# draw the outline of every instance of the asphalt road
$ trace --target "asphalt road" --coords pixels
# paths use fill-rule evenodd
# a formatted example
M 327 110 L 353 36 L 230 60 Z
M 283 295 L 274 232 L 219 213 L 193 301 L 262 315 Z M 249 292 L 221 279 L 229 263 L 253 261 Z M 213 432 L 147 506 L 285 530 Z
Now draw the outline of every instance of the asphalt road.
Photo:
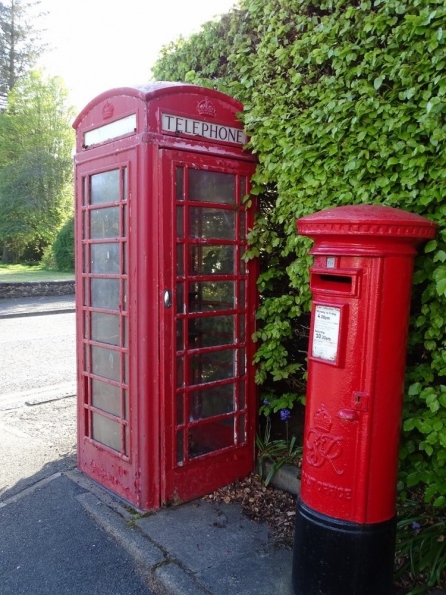
M 17 499 L 0 509 L 0 533 L 3 537 L 0 544 L 0 591 L 2 595 L 153 595 L 136 569 L 131 557 L 92 521 L 76 498 L 83 494 L 83 489 L 62 475 L 36 490 L 26 497 Z
M 52 314 L 44 316 L 32 316 L 24 318 L 10 318 L 0 319 L 0 397 L 12 393 L 61 384 L 74 383 L 76 378 L 75 329 L 75 314 L 71 314 Z
M 75 313 L 68 313 L 18 318 L 0 319 L 0 400 L 11 394 L 57 385 L 75 385 L 76 372 L 75 339 Z

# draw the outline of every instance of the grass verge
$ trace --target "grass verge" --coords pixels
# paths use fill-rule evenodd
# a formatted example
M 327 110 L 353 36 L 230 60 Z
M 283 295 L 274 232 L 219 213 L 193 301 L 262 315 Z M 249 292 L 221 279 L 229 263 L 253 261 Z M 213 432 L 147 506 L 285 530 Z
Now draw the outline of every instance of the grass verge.
M 0 283 L 27 282 L 65 281 L 74 279 L 74 272 L 63 272 L 43 269 L 42 265 L 10 264 L 0 264 Z

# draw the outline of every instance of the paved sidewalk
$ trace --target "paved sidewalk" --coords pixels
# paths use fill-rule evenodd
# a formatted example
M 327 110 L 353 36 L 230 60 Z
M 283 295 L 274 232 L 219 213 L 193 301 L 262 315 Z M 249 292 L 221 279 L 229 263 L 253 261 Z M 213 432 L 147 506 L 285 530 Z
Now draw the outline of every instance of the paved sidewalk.
M 291 595 L 292 552 L 276 546 L 266 526 L 249 521 L 237 504 L 212 504 L 199 500 L 152 513 L 140 514 L 81 473 L 76 470 L 57 473 L 18 495 L 0 503 L 0 531 L 14 528 L 14 538 L 0 544 L 0 573 L 2 580 L 2 595 L 58 595 L 62 593 L 81 595 Z M 115 544 L 115 550 L 103 536 L 96 535 L 91 524 L 80 512 L 80 506 Z M 444 591 L 436 589 L 429 595 L 445 595 Z M 119 581 L 121 572 L 126 581 Z

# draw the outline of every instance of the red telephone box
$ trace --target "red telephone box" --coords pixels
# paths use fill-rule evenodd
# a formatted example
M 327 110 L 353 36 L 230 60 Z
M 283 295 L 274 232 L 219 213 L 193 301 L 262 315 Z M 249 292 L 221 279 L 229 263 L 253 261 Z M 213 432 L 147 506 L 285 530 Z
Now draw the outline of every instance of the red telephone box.
M 243 147 L 247 140 L 237 117 L 243 105 L 217 91 L 176 83 L 154 83 L 141 87 L 114 89 L 101 94 L 85 107 L 73 124 L 77 134 L 76 173 L 77 336 L 78 378 L 78 468 L 142 510 L 193 499 L 249 473 L 254 465 L 256 396 L 252 366 L 253 347 L 251 340 L 255 322 L 257 265 L 243 260 L 248 229 L 252 227 L 256 204 L 244 205 L 256 161 Z
M 398 457 L 413 263 L 417 244 L 435 236 L 436 224 L 418 215 L 379 205 L 357 205 L 329 209 L 304 217 L 297 222 L 299 233 L 314 239 L 314 264 L 310 271 L 310 286 L 313 302 L 308 360 L 308 378 L 301 489 L 297 510 L 293 570 L 294 595 L 386 595 L 391 594 L 396 520 L 396 492 Z

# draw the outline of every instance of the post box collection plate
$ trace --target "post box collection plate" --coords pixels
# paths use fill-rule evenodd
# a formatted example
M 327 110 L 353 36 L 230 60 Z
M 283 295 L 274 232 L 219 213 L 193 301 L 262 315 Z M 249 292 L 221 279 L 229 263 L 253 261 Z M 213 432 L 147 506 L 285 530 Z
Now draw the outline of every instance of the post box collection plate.
M 336 307 L 316 305 L 314 315 L 315 322 L 313 330 L 312 353 L 313 357 L 332 362 L 336 362 L 338 355 L 338 347 L 340 330 L 341 314 L 341 309 Z

